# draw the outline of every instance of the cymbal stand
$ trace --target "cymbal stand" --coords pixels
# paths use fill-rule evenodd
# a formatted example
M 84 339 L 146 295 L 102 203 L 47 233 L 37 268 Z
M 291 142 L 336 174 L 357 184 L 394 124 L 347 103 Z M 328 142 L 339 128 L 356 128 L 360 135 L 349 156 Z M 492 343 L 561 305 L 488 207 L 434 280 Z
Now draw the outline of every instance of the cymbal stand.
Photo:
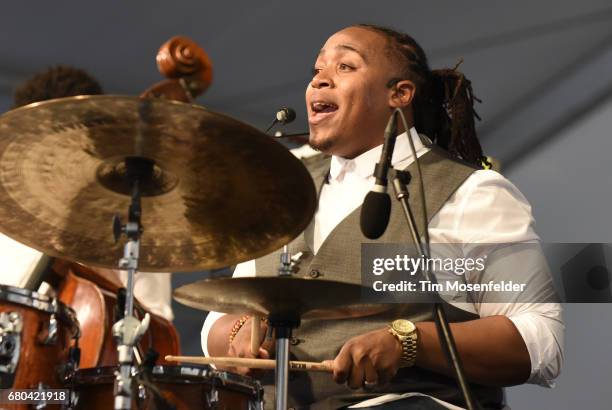
M 275 384 L 276 388 L 275 407 L 276 410 L 283 410 L 287 409 L 288 386 L 289 366 L 289 341 L 292 336 L 292 330 L 298 327 L 300 323 L 299 318 L 281 315 L 270 314 L 268 319 L 270 326 L 274 329 L 276 336 L 276 355 Z
M 289 317 L 281 315 L 270 314 L 268 318 L 270 326 L 274 329 L 276 336 L 276 355 L 275 384 L 276 388 L 275 407 L 276 410 L 283 410 L 287 409 L 288 384 L 289 366 L 289 341 L 292 335 L 292 329 L 299 326 L 299 318 Z M 293 272 L 293 265 L 290 253 L 286 244 L 280 257 L 280 264 L 278 272 L 278 277 L 289 277 Z
M 288 249 L 288 245 L 284 245 L 283 250 L 280 256 L 280 266 L 278 270 L 278 276 L 290 276 L 293 272 L 293 264 L 292 260 L 291 255 Z
M 128 214 L 128 220 L 126 224 L 122 224 L 117 214 L 113 220 L 113 229 L 116 242 L 123 235 L 127 236 L 128 240 L 124 247 L 124 256 L 120 259 L 118 264 L 120 269 L 127 270 L 126 300 L 125 304 L 124 317 L 113 325 L 112 329 L 117 345 L 119 369 L 115 374 L 114 410 L 130 410 L 132 402 L 132 391 L 134 348 L 148 327 L 150 319 L 148 312 L 141 323 L 134 315 L 134 276 L 138 269 L 140 238 L 143 230 L 140 221 L 141 211 L 139 183 L 151 175 L 153 162 L 135 157 L 126 159 L 127 174 L 132 186 L 132 196 Z

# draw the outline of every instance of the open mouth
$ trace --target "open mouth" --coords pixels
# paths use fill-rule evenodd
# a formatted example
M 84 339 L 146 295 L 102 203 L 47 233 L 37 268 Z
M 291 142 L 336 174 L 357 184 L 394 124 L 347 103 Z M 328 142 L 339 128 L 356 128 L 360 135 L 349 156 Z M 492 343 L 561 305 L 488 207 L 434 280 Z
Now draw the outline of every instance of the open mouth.
M 311 112 L 309 120 L 311 124 L 316 124 L 332 115 L 338 110 L 338 106 L 334 103 L 323 101 L 315 101 L 310 104 Z

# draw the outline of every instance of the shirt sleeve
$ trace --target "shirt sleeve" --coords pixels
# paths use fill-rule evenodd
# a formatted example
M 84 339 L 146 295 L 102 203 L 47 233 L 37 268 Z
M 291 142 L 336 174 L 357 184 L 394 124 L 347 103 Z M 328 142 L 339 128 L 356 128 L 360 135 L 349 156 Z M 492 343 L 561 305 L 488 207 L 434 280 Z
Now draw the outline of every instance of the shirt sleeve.
M 463 192 L 456 201 L 459 217 L 456 221 L 453 237 L 463 245 L 463 256 L 472 258 L 487 257 L 486 271 L 478 273 L 470 272 L 466 274 L 466 282 L 484 283 L 493 278 L 497 280 L 515 280 L 526 284 L 525 291 L 512 297 L 501 300 L 498 293 L 484 292 L 474 297 L 474 306 L 479 317 L 503 315 L 511 320 L 524 340 L 531 360 L 531 374 L 527 382 L 553 388 L 555 379 L 559 374 L 563 363 L 564 329 L 562 310 L 555 293 L 550 272 L 534 229 L 535 223 L 529 203 L 517 188 L 508 180 L 495 171 L 476 171 L 461 188 Z
M 212 311 L 208 313 L 208 314 L 204 322 L 201 333 L 201 342 L 202 350 L 205 356 L 210 356 L 208 350 L 208 335 L 215 322 L 220 318 L 226 314 Z M 237 265 L 233 273 L 232 277 L 254 277 L 256 272 L 255 260 L 249 260 L 251 261 L 244 262 Z
M 162 317 L 170 321 L 174 319 L 172 307 L 172 296 L 171 273 L 147 272 L 138 272 L 134 278 L 134 296 L 149 310 L 153 313 Z M 128 273 L 123 270 L 117 271 L 119 278 L 123 285 L 126 286 Z

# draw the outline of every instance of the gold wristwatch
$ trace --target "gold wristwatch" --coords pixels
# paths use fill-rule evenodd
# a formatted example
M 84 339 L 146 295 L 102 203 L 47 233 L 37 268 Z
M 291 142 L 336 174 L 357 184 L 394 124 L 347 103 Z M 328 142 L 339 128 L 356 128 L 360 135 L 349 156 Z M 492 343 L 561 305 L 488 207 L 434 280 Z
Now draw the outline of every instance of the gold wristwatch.
M 400 343 L 402 348 L 401 363 L 401 367 L 409 367 L 415 364 L 417 352 L 417 330 L 414 324 L 410 321 L 403 319 L 397 319 L 390 324 L 389 333 L 396 337 Z

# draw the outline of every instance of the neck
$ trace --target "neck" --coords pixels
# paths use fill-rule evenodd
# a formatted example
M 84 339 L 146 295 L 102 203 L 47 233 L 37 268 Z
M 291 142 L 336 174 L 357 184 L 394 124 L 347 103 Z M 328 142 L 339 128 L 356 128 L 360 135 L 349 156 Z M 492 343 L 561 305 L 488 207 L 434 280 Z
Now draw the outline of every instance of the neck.
M 365 140 L 370 142 L 366 144 L 353 151 L 346 153 L 329 153 L 345 159 L 353 159 L 358 156 L 384 143 L 384 137 L 381 135 L 379 135 L 375 138 L 370 138 Z M 405 128 L 402 120 L 398 118 L 397 136 L 404 133 L 414 126 L 410 113 L 404 113 L 406 117 L 406 121 L 408 126 L 408 130 Z

